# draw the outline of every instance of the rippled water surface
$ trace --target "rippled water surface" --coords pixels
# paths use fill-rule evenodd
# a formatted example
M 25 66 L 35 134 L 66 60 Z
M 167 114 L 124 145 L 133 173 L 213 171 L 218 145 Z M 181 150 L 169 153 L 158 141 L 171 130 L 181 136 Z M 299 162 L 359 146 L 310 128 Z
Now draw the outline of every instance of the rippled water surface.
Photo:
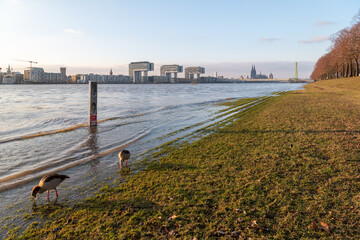
M 195 84 L 131 85 L 98 85 L 98 127 L 94 129 L 87 128 L 88 106 L 88 85 L 0 85 L 0 218 L 9 215 L 16 208 L 26 208 L 29 203 L 31 188 L 38 183 L 42 176 L 49 172 L 60 172 L 71 177 L 61 184 L 64 190 L 59 189 L 60 196 L 64 196 L 70 201 L 82 198 L 76 194 L 77 189 L 87 185 L 89 179 L 96 178 L 100 179 L 117 173 L 119 168 L 117 154 L 120 149 L 127 148 L 132 154 L 133 161 L 140 160 L 142 153 L 186 133 L 169 134 L 194 124 L 200 123 L 213 118 L 220 109 L 224 108 L 214 103 L 230 98 L 242 98 L 266 96 L 274 92 L 300 89 L 304 84 L 274 83 L 254 83 L 250 84 Z

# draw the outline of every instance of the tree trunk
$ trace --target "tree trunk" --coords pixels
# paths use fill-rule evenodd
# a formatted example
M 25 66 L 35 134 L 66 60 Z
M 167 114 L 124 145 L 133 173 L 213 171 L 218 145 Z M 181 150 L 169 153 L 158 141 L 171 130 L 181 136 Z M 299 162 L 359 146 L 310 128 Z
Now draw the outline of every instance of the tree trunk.
M 351 77 L 352 75 L 352 67 L 351 60 L 348 64 L 348 76 L 346 77 Z

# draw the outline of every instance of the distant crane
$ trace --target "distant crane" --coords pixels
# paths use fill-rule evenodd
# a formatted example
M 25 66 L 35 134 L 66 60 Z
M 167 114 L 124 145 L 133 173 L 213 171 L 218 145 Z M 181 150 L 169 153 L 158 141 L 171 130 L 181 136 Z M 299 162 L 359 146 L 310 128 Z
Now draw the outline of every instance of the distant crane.
M 29 62 L 30 63 L 30 67 L 32 67 L 33 62 L 35 64 L 39 63 L 34 61 L 29 60 L 25 60 L 15 59 L 14 60 L 18 61 Z

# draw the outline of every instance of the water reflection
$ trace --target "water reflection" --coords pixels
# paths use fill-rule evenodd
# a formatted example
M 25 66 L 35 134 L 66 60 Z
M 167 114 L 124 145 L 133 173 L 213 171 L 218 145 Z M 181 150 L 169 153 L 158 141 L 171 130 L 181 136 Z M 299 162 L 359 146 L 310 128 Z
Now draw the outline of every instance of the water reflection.
M 98 134 L 98 127 L 96 126 L 92 126 L 88 128 L 89 134 L 89 136 L 85 144 L 85 145 L 90 151 L 90 156 L 93 156 L 98 154 L 99 153 Z M 97 170 L 97 166 L 98 166 L 100 162 L 100 158 L 90 162 L 90 171 L 92 174 L 96 172 Z
M 91 126 L 93 127 L 89 127 L 89 136 L 85 144 L 90 150 L 91 151 L 91 155 L 97 154 L 99 149 L 98 142 L 98 135 L 97 137 L 98 130 L 97 126 Z

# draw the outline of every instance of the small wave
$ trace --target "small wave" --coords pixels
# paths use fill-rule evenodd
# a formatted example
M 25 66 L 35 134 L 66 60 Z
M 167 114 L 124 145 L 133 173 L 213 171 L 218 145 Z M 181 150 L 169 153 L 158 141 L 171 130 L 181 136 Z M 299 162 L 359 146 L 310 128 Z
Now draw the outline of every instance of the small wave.
M 50 159 L 40 165 L 35 166 L 33 169 L 24 171 L 0 178 L 0 183 L 6 181 L 34 173 L 48 169 L 54 168 L 66 163 L 75 161 L 82 158 L 86 157 L 90 154 L 92 155 L 96 152 L 90 151 L 91 147 L 89 142 L 93 141 L 96 134 L 91 133 L 86 138 L 69 148 L 64 152 L 59 157 Z M 137 139 L 137 135 L 143 135 L 143 131 L 141 132 L 135 133 L 127 138 L 122 140 L 121 142 L 132 142 L 133 139 Z M 115 142 L 101 147 L 104 149 L 110 149 L 119 144 L 119 142 Z M 19 166 L 15 165 L 11 168 L 16 168 Z M 153 130 L 153 128 L 148 130 L 149 131 Z
M 98 131 L 98 133 L 102 133 L 109 132 L 119 127 L 120 127 L 133 124 L 144 123 L 149 121 L 143 120 L 145 121 L 134 121 L 125 123 L 115 124 L 103 127 L 102 127 L 100 131 Z
M 88 123 L 81 123 L 76 125 L 56 130 L 53 130 L 26 135 L 14 137 L 11 137 L 0 140 L 0 144 L 8 143 L 11 142 L 24 140 L 34 138 L 51 135 L 61 133 L 72 131 L 76 130 L 80 128 L 88 127 Z M 105 119 L 98 120 L 98 124 L 105 122 L 110 121 L 121 119 L 125 119 L 134 118 L 146 115 L 163 111 L 178 109 L 179 108 L 189 106 L 207 104 L 212 103 L 218 101 L 205 101 L 207 102 L 190 103 L 186 104 L 170 105 L 155 109 L 144 112 L 123 116 L 105 118 Z M 64 119 L 62 119 L 61 122 L 64 122 Z
M 48 173 L 60 172 L 73 167 L 92 161 L 96 160 L 100 158 L 127 147 L 132 144 L 145 137 L 153 130 L 151 128 L 145 132 L 121 145 L 112 148 L 100 153 L 96 153 L 92 155 L 66 164 L 58 167 L 51 168 L 49 172 L 50 165 L 43 166 L 30 170 L 25 171 L 8 176 L 0 179 L 0 192 L 11 189 L 18 186 L 32 181 L 40 178 L 44 175 Z
M 49 135 L 65 132 L 76 130 L 76 129 L 85 127 L 88 125 L 84 123 L 82 124 L 80 124 L 66 128 L 52 131 L 36 133 L 35 134 L 27 135 L 19 137 L 2 140 L 1 139 L 0 144 L 16 141 L 22 140 L 39 137 Z
M 15 137 L 11 137 L 1 140 L 0 139 L 0 144 L 8 143 L 11 142 L 24 140 L 34 138 L 51 135 L 61 133 L 72 131 L 76 130 L 80 128 L 88 127 L 88 123 L 81 123 L 76 125 L 56 130 L 53 130 L 26 135 Z M 198 105 L 214 102 L 215 101 L 209 101 L 207 102 L 194 103 L 184 104 L 174 105 L 170 105 L 144 112 L 129 115 L 123 116 L 105 118 L 105 119 L 98 120 L 98 124 L 100 123 L 121 119 L 125 119 L 134 118 L 150 114 L 168 110 L 171 110 L 187 106 Z M 59 118 L 54 120 L 50 120 L 50 121 L 54 121 L 59 122 Z M 61 119 L 62 124 L 64 121 L 64 119 Z
M 5 139 L 4 140 L 0 140 L 0 144 L 16 141 L 24 140 L 34 138 L 39 137 L 56 134 L 58 133 L 62 133 L 76 130 L 80 128 L 88 127 L 88 123 L 83 123 L 61 129 L 51 131 L 43 132 L 36 133 L 28 135 L 18 137 Z M 98 123 L 102 123 L 108 121 L 117 120 L 115 119 L 120 119 L 120 117 L 111 117 L 109 118 L 98 120 Z

